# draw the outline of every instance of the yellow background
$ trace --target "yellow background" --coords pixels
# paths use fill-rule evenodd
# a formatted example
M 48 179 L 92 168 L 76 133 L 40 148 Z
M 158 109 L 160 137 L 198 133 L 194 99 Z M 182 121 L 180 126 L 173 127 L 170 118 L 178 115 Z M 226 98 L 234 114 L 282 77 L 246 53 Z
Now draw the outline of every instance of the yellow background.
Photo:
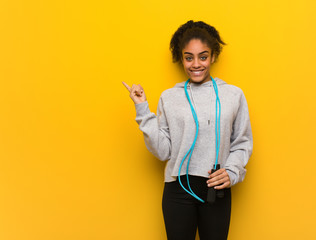
M 135 120 L 135 109 L 121 80 L 129 84 L 140 83 L 144 87 L 151 110 L 155 113 L 160 93 L 187 78 L 180 68 L 171 61 L 169 42 L 174 31 L 188 20 L 202 20 L 216 27 L 227 44 L 210 74 L 243 89 L 248 102 L 254 139 L 254 151 L 247 167 L 248 171 L 244 182 L 233 187 L 232 217 L 229 240 L 313 239 L 316 235 L 315 220 L 315 182 L 316 178 L 315 137 L 316 133 L 315 80 L 316 33 L 315 0 L 268 0 L 262 1 L 242 0 L 212 1 L 208 0 L 110 1 L 41 1 L 37 0 L 19 1 L 1 0 L 0 6 L 0 240 L 74 240 L 131 239 L 157 240 L 166 239 L 161 208 L 164 163 L 154 158 L 147 150 Z

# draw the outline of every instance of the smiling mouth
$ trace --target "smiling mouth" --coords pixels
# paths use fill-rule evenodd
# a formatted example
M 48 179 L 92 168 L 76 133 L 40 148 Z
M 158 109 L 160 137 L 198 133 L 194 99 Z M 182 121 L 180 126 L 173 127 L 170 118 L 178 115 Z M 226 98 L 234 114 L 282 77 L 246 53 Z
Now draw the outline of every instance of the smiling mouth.
M 202 74 L 204 71 L 205 70 L 190 70 L 190 71 L 194 76 L 198 76 Z

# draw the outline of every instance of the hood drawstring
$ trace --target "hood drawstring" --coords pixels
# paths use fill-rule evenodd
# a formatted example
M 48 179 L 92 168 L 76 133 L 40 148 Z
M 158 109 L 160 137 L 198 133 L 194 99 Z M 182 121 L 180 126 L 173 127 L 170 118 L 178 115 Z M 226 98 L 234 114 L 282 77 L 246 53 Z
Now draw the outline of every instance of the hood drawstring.
M 185 83 L 184 88 L 185 93 L 187 98 L 190 105 L 191 110 L 196 126 L 196 132 L 194 140 L 190 148 L 183 158 L 179 167 L 178 178 L 180 184 L 183 189 L 188 193 L 198 200 L 204 203 L 204 200 L 203 200 L 194 193 L 190 186 L 189 181 L 189 174 L 188 176 L 189 165 L 193 151 L 193 150 L 195 146 L 198 134 L 199 128 L 199 124 L 197 115 L 195 110 L 196 108 L 192 90 L 191 88 L 191 84 L 189 85 L 193 103 L 194 107 L 193 106 L 189 95 L 187 90 L 187 86 L 190 80 L 189 78 Z M 215 166 L 217 166 L 220 146 L 220 124 L 221 106 L 218 94 L 218 90 L 217 85 L 214 79 L 211 77 L 213 85 L 214 90 L 216 95 L 216 122 L 215 126 L 216 144 L 216 157 Z M 184 161 L 190 152 L 187 164 L 186 174 L 187 180 L 187 182 L 189 190 L 184 187 L 180 179 L 181 169 L 184 162 Z

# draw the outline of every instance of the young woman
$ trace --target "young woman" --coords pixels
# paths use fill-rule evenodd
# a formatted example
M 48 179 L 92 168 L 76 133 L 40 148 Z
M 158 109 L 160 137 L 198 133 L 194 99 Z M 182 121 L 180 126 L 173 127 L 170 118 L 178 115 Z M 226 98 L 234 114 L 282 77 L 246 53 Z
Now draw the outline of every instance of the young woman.
M 144 90 L 140 85 L 129 86 L 123 82 L 136 106 L 136 120 L 143 134 L 147 148 L 160 160 L 167 161 L 165 171 L 165 183 L 162 204 L 164 220 L 168 239 L 173 240 L 194 240 L 198 228 L 200 240 L 214 240 L 227 239 L 230 221 L 231 207 L 231 187 L 244 179 L 246 171 L 245 167 L 252 152 L 253 142 L 247 103 L 241 88 L 229 84 L 218 78 L 213 78 L 210 74 L 211 65 L 216 61 L 224 44 L 215 28 L 201 21 L 195 22 L 191 20 L 179 27 L 171 39 L 170 46 L 174 62 L 181 64 L 189 79 L 176 85 L 162 93 L 158 105 L 157 115 L 150 112 Z

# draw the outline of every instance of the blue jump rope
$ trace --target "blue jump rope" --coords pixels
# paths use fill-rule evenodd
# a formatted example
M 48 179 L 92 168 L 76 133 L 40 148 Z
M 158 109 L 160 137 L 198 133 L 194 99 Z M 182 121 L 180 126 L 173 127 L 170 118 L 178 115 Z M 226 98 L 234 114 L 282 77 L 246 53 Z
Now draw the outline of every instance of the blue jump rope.
M 191 188 L 189 181 L 189 177 L 188 172 L 190 160 L 195 146 L 196 142 L 198 136 L 199 126 L 197 115 L 195 110 L 193 106 L 187 90 L 187 86 L 190 80 L 189 78 L 184 85 L 184 90 L 189 103 L 191 108 L 192 113 L 196 126 L 196 132 L 194 140 L 190 148 L 182 160 L 179 168 L 178 177 L 179 182 L 182 188 L 188 193 L 201 202 L 204 203 L 205 201 L 203 200 L 195 194 Z M 216 95 L 216 119 L 215 123 L 216 145 L 216 159 L 213 170 L 211 171 L 213 172 L 219 169 L 220 167 L 218 163 L 218 158 L 220 146 L 220 125 L 221 107 L 220 100 L 218 94 L 218 90 L 217 85 L 214 79 L 211 77 L 213 85 L 214 90 Z M 187 182 L 189 190 L 184 187 L 181 181 L 180 176 L 182 166 L 184 162 L 188 155 L 189 154 L 190 154 L 188 159 L 186 172 Z M 214 188 L 209 188 L 207 199 L 208 203 L 212 203 L 215 201 L 216 193 Z M 219 196 L 221 197 L 222 192 Z

